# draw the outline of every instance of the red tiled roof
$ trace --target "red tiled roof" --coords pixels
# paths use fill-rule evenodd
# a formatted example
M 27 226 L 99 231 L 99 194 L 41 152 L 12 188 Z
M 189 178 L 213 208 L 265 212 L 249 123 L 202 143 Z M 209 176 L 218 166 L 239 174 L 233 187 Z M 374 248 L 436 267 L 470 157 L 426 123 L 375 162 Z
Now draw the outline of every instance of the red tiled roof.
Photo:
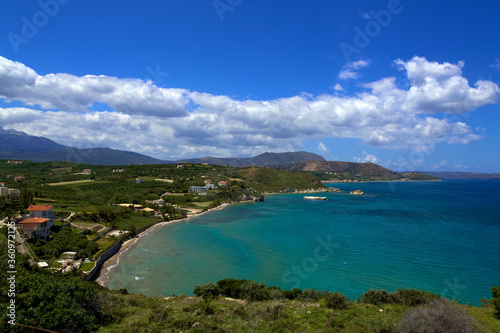
M 30 207 L 26 210 L 29 211 L 50 211 L 53 207 L 53 205 L 30 205 Z
M 30 218 L 20 222 L 18 223 L 23 224 L 41 224 L 45 222 L 50 221 L 50 219 L 46 218 L 40 218 L 36 217 L 34 218 Z

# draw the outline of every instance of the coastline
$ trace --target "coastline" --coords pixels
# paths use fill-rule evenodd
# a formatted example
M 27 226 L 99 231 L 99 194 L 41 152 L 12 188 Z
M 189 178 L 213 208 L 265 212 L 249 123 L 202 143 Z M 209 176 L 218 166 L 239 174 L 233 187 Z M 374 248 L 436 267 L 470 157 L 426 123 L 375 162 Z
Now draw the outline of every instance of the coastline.
M 231 205 L 230 203 L 225 203 L 217 207 L 212 208 L 185 218 L 171 221 L 160 222 L 142 232 L 135 237 L 124 242 L 118 252 L 110 258 L 104 262 L 95 281 L 102 286 L 108 288 L 109 280 L 110 275 L 120 262 L 121 257 L 131 249 L 144 237 L 154 232 L 158 229 L 174 224 L 184 222 L 196 217 L 203 215 L 210 212 L 221 210 Z
M 104 262 L 99 272 L 99 274 L 94 281 L 104 287 L 108 288 L 110 275 L 120 262 L 121 257 L 127 253 L 131 249 L 144 237 L 154 232 L 158 229 L 177 223 L 184 222 L 210 212 L 221 210 L 233 204 L 254 203 L 256 200 L 244 200 L 237 202 L 225 203 L 217 207 L 198 213 L 192 215 L 182 219 L 177 220 L 160 222 L 142 232 L 135 237 L 124 242 L 116 254 Z M 298 190 L 291 192 L 268 192 L 262 194 L 264 195 L 286 194 L 301 193 L 312 193 L 327 192 L 331 189 L 321 188 L 323 189 L 316 189 Z

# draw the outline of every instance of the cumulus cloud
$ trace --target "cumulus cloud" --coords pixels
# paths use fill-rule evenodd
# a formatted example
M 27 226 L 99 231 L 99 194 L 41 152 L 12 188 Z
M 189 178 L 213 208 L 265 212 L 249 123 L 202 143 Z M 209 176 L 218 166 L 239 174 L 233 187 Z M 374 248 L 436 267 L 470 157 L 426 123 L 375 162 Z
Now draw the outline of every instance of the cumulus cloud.
M 267 151 L 289 151 L 301 149 L 304 139 L 321 141 L 326 138 L 356 138 L 369 145 L 394 149 L 415 149 L 427 152 L 439 143 L 464 144 L 481 138 L 465 122 L 433 117 L 436 112 L 459 114 L 497 101 L 500 94 L 498 86 L 489 81 L 478 81 L 472 88 L 462 74 L 463 63 L 453 64 L 431 62 L 417 56 L 407 61 L 397 60 L 396 64 L 400 70 L 405 72 L 410 84 L 409 88 L 398 87 L 394 76 L 361 85 L 364 91 L 353 95 L 338 96 L 334 93 L 315 96 L 308 94 L 270 100 L 237 100 L 228 96 L 171 88 L 159 88 L 152 83 L 134 79 L 122 79 L 104 76 L 87 76 L 79 77 L 68 74 L 53 74 L 41 76 L 25 65 L 0 57 L 0 98 L 25 102 L 26 107 L 6 108 L 0 109 L 0 126 L 48 137 L 60 143 L 80 147 L 108 147 L 131 150 L 161 158 L 180 158 L 211 155 L 220 156 L 248 156 Z M 94 102 L 106 103 L 114 109 L 98 112 L 90 110 Z M 352 71 L 365 67 L 369 63 L 361 61 L 349 64 Z
M 344 88 L 338 83 L 332 88 L 336 91 L 344 91 Z
M 145 82 L 138 79 L 121 79 L 113 77 L 88 75 L 81 77 L 63 73 L 41 76 L 23 64 L 9 60 L 0 56 L 0 96 L 8 100 L 19 100 L 31 106 L 39 105 L 44 109 L 59 109 L 63 111 L 87 111 L 92 104 L 96 102 L 105 103 L 112 107 L 118 112 L 129 114 L 145 114 L 168 117 L 173 117 L 187 115 L 186 106 L 189 102 L 185 95 L 189 91 L 182 89 L 169 89 L 159 88 L 150 81 Z
M 362 153 L 362 157 L 355 157 L 352 159 L 356 162 L 361 163 L 365 163 L 369 162 L 377 164 L 381 163 L 380 162 L 380 160 L 375 156 L 366 152 L 367 151 L 363 151 Z
M 328 153 L 329 151 L 329 150 L 321 141 L 318 146 L 318 150 L 322 152 L 323 153 Z
M 365 60 L 357 60 L 359 61 L 351 62 L 347 63 L 342 69 L 338 76 L 341 80 L 355 79 L 359 78 L 360 75 L 358 71 L 359 70 L 370 65 L 370 62 Z
M 463 60 L 457 64 L 430 62 L 426 59 L 422 57 L 415 57 L 409 61 L 405 62 L 399 59 L 394 62 L 400 70 L 405 70 L 408 78 L 411 82 L 412 86 L 406 94 L 406 102 L 403 106 L 405 109 L 429 113 L 445 112 L 455 114 L 473 110 L 483 105 L 497 102 L 499 97 L 500 91 L 498 86 L 494 83 L 490 81 L 481 80 L 476 82 L 474 88 L 470 87 L 467 79 L 462 76 Z

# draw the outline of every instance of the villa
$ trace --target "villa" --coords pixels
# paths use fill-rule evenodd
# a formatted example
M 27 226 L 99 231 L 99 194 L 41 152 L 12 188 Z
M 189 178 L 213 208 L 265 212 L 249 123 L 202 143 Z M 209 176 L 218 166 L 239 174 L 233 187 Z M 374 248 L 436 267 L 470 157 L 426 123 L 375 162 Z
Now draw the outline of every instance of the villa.
M 20 228 L 25 237 L 30 238 L 38 239 L 43 237 L 45 241 L 51 232 L 50 229 L 54 224 L 53 221 L 53 205 L 31 205 L 27 210 L 29 214 L 29 218 L 20 222 Z

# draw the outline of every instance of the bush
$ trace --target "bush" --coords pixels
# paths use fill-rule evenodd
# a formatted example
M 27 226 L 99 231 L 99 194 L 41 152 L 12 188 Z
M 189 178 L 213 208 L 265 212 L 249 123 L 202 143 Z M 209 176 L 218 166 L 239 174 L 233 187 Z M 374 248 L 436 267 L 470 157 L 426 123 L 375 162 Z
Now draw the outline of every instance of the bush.
M 340 293 L 336 292 L 332 293 L 328 293 L 325 298 L 326 306 L 331 309 L 346 309 L 347 307 L 347 301 L 348 301 L 347 297 Z
M 270 299 L 269 294 L 269 288 L 265 284 L 254 281 L 247 281 L 241 286 L 241 291 L 240 298 L 245 299 L 249 301 L 261 301 Z
M 218 287 L 219 286 L 221 294 L 227 297 L 236 298 L 240 298 L 241 290 L 242 285 L 246 282 L 246 280 L 224 279 L 217 282 Z
M 430 292 L 424 290 L 420 291 L 413 289 L 399 289 L 392 293 L 388 293 L 384 290 L 379 290 L 371 289 L 367 292 L 361 296 L 361 302 L 364 303 L 377 305 L 386 304 L 397 304 L 407 306 L 416 306 L 420 305 L 427 304 L 432 301 L 441 298 L 440 296 Z
M 370 289 L 370 290 L 361 295 L 361 302 L 364 303 L 378 305 L 382 304 L 395 303 L 393 296 L 388 293 L 384 290 L 382 290 Z
M 433 300 L 440 299 L 440 296 L 427 291 L 420 291 L 413 289 L 398 289 L 396 292 L 389 294 L 389 300 L 396 304 L 407 306 L 416 306 L 426 304 Z
M 493 297 L 490 303 L 495 309 L 495 316 L 500 319 L 500 286 L 495 286 L 497 287 L 492 287 L 492 295 Z
M 462 332 L 460 333 L 476 332 L 475 325 L 475 321 L 469 316 L 464 308 L 457 304 L 453 304 L 445 300 L 434 300 L 425 306 L 410 310 L 405 313 L 400 322 L 394 327 L 393 333 L 399 333 L 424 332 L 428 333 L 449 332 Z
M 197 296 L 201 297 L 206 301 L 218 296 L 220 294 L 220 290 L 219 286 L 213 283 L 209 283 L 199 286 L 195 286 L 193 293 Z

